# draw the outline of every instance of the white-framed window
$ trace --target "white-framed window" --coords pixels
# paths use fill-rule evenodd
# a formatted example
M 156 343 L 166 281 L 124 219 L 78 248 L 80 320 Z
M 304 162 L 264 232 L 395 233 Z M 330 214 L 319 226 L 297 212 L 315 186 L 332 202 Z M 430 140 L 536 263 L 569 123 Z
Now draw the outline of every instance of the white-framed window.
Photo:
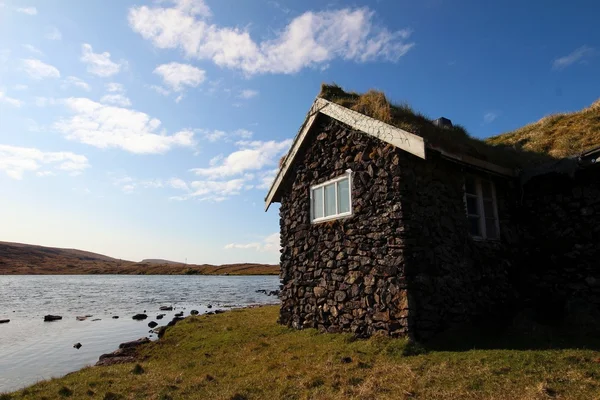
M 345 174 L 341 176 L 320 184 L 310 187 L 311 213 L 311 222 L 316 223 L 344 217 L 352 215 L 352 203 L 351 199 L 352 177 L 352 170 L 347 170 Z
M 496 198 L 495 187 L 492 181 L 473 176 L 467 176 L 465 179 L 465 201 L 468 220 L 469 232 L 473 238 L 484 239 L 499 240 L 499 225 Z

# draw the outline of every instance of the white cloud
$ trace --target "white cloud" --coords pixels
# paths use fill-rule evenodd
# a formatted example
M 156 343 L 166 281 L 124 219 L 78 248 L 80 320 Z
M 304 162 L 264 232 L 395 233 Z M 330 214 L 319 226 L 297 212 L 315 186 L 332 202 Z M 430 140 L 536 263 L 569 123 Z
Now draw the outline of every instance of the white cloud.
M 28 89 L 28 86 L 27 85 L 19 84 L 15 84 L 13 88 L 16 90 L 24 90 Z
M 24 44 L 23 47 L 32 53 L 39 55 L 43 55 L 43 52 L 34 46 L 30 44 Z
M 119 83 L 112 82 L 106 84 L 106 90 L 111 93 L 124 93 L 125 91 L 125 89 L 123 85 Z
M 108 94 L 103 96 L 100 100 L 101 103 L 106 104 L 111 104 L 117 106 L 123 107 L 127 107 L 131 106 L 131 102 L 129 98 L 123 95 L 123 94 L 118 93 L 116 94 Z
M 553 61 L 553 69 L 563 69 L 569 66 L 578 62 L 580 63 L 584 62 L 586 58 L 594 54 L 594 49 L 585 45 L 575 50 L 571 53 L 565 56 L 558 58 Z
M 485 124 L 488 124 L 492 122 L 497 119 L 498 115 L 497 113 L 493 112 L 488 112 L 484 114 L 483 119 Z
M 29 148 L 4 145 L 0 145 L 0 169 L 10 177 L 14 179 L 22 179 L 24 173 L 29 172 L 38 171 L 42 166 L 47 170 L 39 172 L 43 175 L 47 175 L 48 168 L 60 171 L 68 172 L 72 175 L 76 175 L 81 173 L 90 166 L 85 156 L 76 154 L 69 152 L 45 152 L 35 148 Z
M 248 139 L 252 138 L 253 132 L 245 129 L 239 129 L 231 132 L 227 132 L 220 130 L 201 130 L 200 133 L 202 138 L 210 142 L 216 142 L 222 140 L 226 141 L 230 141 L 236 139 Z
M 20 107 L 24 104 L 23 101 L 7 96 L 4 92 L 0 90 L 0 102 L 8 104 L 15 107 Z
M 257 90 L 245 89 L 240 92 L 237 97 L 243 99 L 250 99 L 254 97 L 258 96 L 259 92 Z
M 290 147 L 293 140 L 289 139 L 281 142 L 271 141 L 264 142 L 260 141 L 242 141 L 237 143 L 240 149 L 230 154 L 216 165 L 212 165 L 207 168 L 197 168 L 190 170 L 196 174 L 196 175 L 216 179 L 238 175 L 251 171 L 256 171 L 268 166 L 277 165 L 277 158 L 282 154 Z
M 29 15 L 37 15 L 37 11 L 36 7 L 19 7 L 21 8 L 16 8 L 16 10 L 17 12 Z
M 261 183 L 256 186 L 258 189 L 269 189 L 271 186 L 279 170 L 279 168 L 275 168 L 267 171 L 263 171 L 260 175 L 260 182 Z
M 258 242 L 244 243 L 246 244 L 233 243 L 227 244 L 223 249 L 251 249 L 255 250 L 259 252 L 270 252 L 279 253 L 281 248 L 280 243 L 280 233 L 274 233 L 262 239 L 262 241 Z
M 132 153 L 142 154 L 163 153 L 174 147 L 195 147 L 194 134 L 191 130 L 182 130 L 171 135 L 159 129 L 161 124 L 160 120 L 151 117 L 145 113 L 125 108 L 106 105 L 84 98 L 69 98 L 64 100 L 64 104 L 76 115 L 69 118 L 64 118 L 55 123 L 55 128 L 64 134 L 67 139 L 73 140 L 100 148 L 119 148 Z
M 40 80 L 46 78 L 60 78 L 60 74 L 59 70 L 55 67 L 49 64 L 47 64 L 37 59 L 23 59 L 23 64 L 25 72 L 33 79 Z
M 175 189 L 183 190 L 188 191 L 190 190 L 186 182 L 183 180 L 179 178 L 171 178 L 167 183 L 169 186 Z
M 108 77 L 116 74 L 121 70 L 122 64 L 111 61 L 111 56 L 109 52 L 98 53 L 94 53 L 91 45 L 86 43 L 82 44 L 82 52 L 81 61 L 87 64 L 87 68 L 88 72 L 101 77 Z
M 60 101 L 54 98 L 42 97 L 35 97 L 34 102 L 35 100 L 35 105 L 39 107 L 44 107 L 58 104 L 59 102 Z
M 170 91 L 161 86 L 155 85 L 150 85 L 149 88 L 164 96 L 168 96 L 170 93 Z
M 49 40 L 61 40 L 62 38 L 62 33 L 55 27 L 50 27 L 50 28 L 46 34 L 45 37 Z
M 74 76 L 68 76 L 63 82 L 62 89 L 66 89 L 73 86 L 76 87 L 80 88 L 86 91 L 90 91 L 91 89 L 90 85 L 81 79 Z
M 146 6 L 132 7 L 128 16 L 130 27 L 158 48 L 167 49 L 179 48 L 189 57 L 212 60 L 217 66 L 241 70 L 248 74 L 271 73 L 294 73 L 308 67 L 326 67 L 332 60 L 339 59 L 361 62 L 380 60 L 396 62 L 415 45 L 408 40 L 412 32 L 407 29 L 392 32 L 374 20 L 374 12 L 367 8 L 347 8 L 331 11 L 307 12 L 295 18 L 272 39 L 259 42 L 254 41 L 246 29 L 224 27 L 212 24 L 206 19 L 210 11 L 202 0 L 175 1 L 173 7 L 150 7 Z
M 185 86 L 192 87 L 196 87 L 205 80 L 205 71 L 188 64 L 180 64 L 182 63 L 171 62 L 171 63 L 159 65 L 153 72 L 161 76 L 165 84 L 174 91 L 179 92 L 183 91 Z

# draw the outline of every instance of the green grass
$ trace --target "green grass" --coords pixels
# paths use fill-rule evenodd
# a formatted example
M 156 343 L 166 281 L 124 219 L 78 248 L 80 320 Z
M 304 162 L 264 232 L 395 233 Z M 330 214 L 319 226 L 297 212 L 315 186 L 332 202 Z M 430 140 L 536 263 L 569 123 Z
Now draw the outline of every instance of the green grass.
M 590 399 L 600 397 L 600 356 L 596 351 L 572 348 L 529 350 L 512 350 L 504 349 L 441 351 L 410 344 L 407 340 L 376 337 L 366 340 L 357 340 L 347 334 L 320 334 L 313 330 L 297 331 L 277 325 L 278 307 L 266 307 L 233 311 L 218 315 L 190 317 L 167 331 L 164 338 L 141 348 L 138 362 L 105 367 L 90 367 L 58 379 L 41 382 L 21 391 L 6 395 L 0 399 L 49 399 L 69 397 L 75 399 L 371 399 Z

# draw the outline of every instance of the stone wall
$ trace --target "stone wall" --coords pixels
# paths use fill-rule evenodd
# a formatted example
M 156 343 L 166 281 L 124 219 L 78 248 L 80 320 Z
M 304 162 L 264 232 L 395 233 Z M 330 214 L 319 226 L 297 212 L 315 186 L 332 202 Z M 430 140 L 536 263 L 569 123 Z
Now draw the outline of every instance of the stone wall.
M 534 178 L 523 186 L 523 199 L 519 219 L 522 239 L 519 258 L 523 275 L 517 284 L 525 306 L 535 308 L 551 320 L 560 320 L 564 317 L 569 318 L 583 312 L 600 321 L 600 167 L 594 166 L 577 171 L 572 178 L 567 175 L 549 174 Z
M 444 159 L 437 152 L 428 152 L 426 160 L 406 160 L 402 165 L 402 201 L 405 227 L 403 240 L 407 249 L 406 268 L 411 316 L 411 327 L 417 338 L 425 339 L 446 328 L 489 317 L 513 308 L 517 296 L 511 282 L 514 278 L 515 266 L 510 257 L 511 249 L 518 241 L 518 233 L 511 218 L 515 202 L 515 188 L 513 182 L 478 172 Z M 467 174 L 476 175 L 493 181 L 495 185 L 500 226 L 500 241 L 477 241 L 469 235 L 464 198 L 464 179 Z
M 395 336 L 409 333 L 418 338 L 425 338 L 442 329 L 489 313 L 511 301 L 514 296 L 510 283 L 511 264 L 501 257 L 506 244 L 514 240 L 514 230 L 508 222 L 510 196 L 501 196 L 499 203 L 501 220 L 502 242 L 493 244 L 473 241 L 468 234 L 463 195 L 464 170 L 460 166 L 441 159 L 436 153 L 428 154 L 428 161 L 422 160 L 394 147 L 321 116 L 307 140 L 309 144 L 296 156 L 292 178 L 284 184 L 280 210 L 282 303 L 279 322 L 297 328 L 309 327 L 330 332 L 352 332 L 359 336 L 368 336 L 379 331 Z M 353 217 L 317 224 L 310 223 L 310 187 L 341 175 L 348 169 L 354 170 L 352 191 Z M 498 181 L 497 193 L 513 190 L 506 181 Z

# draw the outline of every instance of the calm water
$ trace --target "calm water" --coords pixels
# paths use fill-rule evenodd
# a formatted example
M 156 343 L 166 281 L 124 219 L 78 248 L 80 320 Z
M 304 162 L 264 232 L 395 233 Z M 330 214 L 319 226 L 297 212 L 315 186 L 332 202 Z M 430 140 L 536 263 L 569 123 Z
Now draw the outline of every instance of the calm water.
M 177 311 L 183 311 L 186 317 L 193 308 L 202 313 L 209 311 L 206 305 L 213 304 L 213 310 L 259 304 L 278 303 L 277 298 L 254 292 L 260 289 L 269 291 L 278 289 L 279 279 L 275 276 L 123 276 L 111 275 L 89 276 L 0 276 L 0 319 L 11 319 L 9 324 L 0 324 L 0 392 L 12 391 L 40 380 L 61 376 L 67 373 L 95 363 L 101 354 L 116 350 L 120 343 L 151 335 L 147 323 L 153 320 L 165 326 Z M 63 316 L 61 321 L 43 322 L 43 316 L 49 314 Z M 130 317 L 145 310 L 149 318 L 144 321 L 135 321 Z M 160 305 L 171 305 L 177 308 L 172 311 L 159 311 Z M 77 321 L 75 316 L 94 315 L 84 321 Z M 167 314 L 162 321 L 154 319 L 159 312 Z M 72 345 L 79 341 L 83 346 L 77 351 Z M 116 314 L 120 319 L 111 319 Z

